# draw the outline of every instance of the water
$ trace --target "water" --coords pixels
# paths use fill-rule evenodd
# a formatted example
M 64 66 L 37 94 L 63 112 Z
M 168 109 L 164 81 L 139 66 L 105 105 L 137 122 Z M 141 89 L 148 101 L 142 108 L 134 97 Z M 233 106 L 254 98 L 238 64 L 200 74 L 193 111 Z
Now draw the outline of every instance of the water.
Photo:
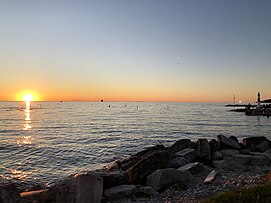
M 31 109 L 27 108 L 24 103 L 14 102 L 0 102 L 0 177 L 17 181 L 21 184 L 27 184 L 35 182 L 52 183 L 66 176 L 80 171 L 96 169 L 115 159 L 122 158 L 135 153 L 147 147 L 161 143 L 168 147 L 181 138 L 189 138 L 193 140 L 200 138 L 214 139 L 219 134 L 241 138 L 249 136 L 265 136 L 270 139 L 271 118 L 246 116 L 242 113 L 231 112 L 222 104 L 206 103 L 202 104 L 196 103 L 146 103 L 142 102 L 134 103 L 115 103 L 65 102 L 61 103 L 53 102 L 31 102 Z

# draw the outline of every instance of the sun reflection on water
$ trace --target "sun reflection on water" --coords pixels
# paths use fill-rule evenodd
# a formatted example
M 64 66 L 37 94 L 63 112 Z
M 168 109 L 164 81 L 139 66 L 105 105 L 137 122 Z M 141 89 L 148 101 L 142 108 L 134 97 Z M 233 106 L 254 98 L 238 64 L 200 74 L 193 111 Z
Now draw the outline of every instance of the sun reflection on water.
M 31 130 L 32 126 L 31 125 L 31 117 L 30 113 L 31 111 L 31 107 L 30 100 L 26 100 L 25 103 L 24 115 L 25 115 L 24 123 L 22 125 L 22 129 L 27 132 Z M 31 135 L 25 135 L 23 136 L 22 136 L 20 140 L 17 141 L 18 146 L 19 145 L 24 144 L 32 144 L 33 138 L 32 139 Z

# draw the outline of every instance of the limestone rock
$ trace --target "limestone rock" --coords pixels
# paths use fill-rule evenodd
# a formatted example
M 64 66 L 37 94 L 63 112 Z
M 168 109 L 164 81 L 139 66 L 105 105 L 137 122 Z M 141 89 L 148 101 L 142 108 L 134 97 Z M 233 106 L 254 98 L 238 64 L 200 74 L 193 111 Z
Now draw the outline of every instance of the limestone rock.
M 186 182 L 190 180 L 191 176 L 192 176 L 190 172 L 186 171 L 181 171 L 176 169 L 170 168 L 166 168 L 168 169 L 160 169 L 154 172 L 150 175 L 147 177 L 147 181 L 146 185 L 151 187 L 158 191 L 161 191 L 174 184 L 180 182 Z
M 202 164 L 198 162 L 194 162 L 196 163 L 191 163 L 186 165 L 179 168 L 178 169 L 178 170 L 183 172 L 187 171 L 194 175 L 195 174 L 196 174 L 200 173 L 204 171 L 204 167 L 203 164 Z
M 214 167 L 218 169 L 228 168 L 228 166 L 229 166 L 227 161 L 225 160 L 215 160 L 212 162 Z
M 222 135 L 218 135 L 217 137 L 217 141 L 218 141 L 220 145 L 220 149 L 235 149 L 240 150 L 240 144 L 234 140 L 226 137 Z
M 156 152 L 149 154 L 148 155 L 141 158 L 136 164 L 131 167 L 126 171 L 128 178 L 128 183 L 133 183 L 137 184 L 141 183 L 144 184 L 148 175 L 150 175 L 150 174 L 158 169 L 165 168 L 167 165 L 168 160 L 168 156 L 166 152 L 164 151 L 156 151 Z
M 133 190 L 137 187 L 134 185 L 121 185 L 111 188 L 107 189 L 104 191 L 104 195 L 106 196 L 109 201 L 114 201 L 119 199 L 131 197 Z
M 176 169 L 189 163 L 190 162 L 183 157 L 176 157 L 176 158 L 169 160 L 168 167 L 169 168 L 176 168 Z
M 169 155 L 169 158 L 174 158 L 176 153 L 177 152 L 183 150 L 187 148 L 193 148 L 193 144 L 194 145 L 190 139 L 183 139 L 176 141 L 171 147 L 167 148 L 167 151 Z
M 197 151 L 199 152 L 199 156 L 197 156 L 201 159 L 210 160 L 211 156 L 210 150 L 210 146 L 207 139 L 198 139 L 196 143 L 197 145 Z
M 189 148 L 185 149 L 176 153 L 175 156 L 178 157 L 182 157 L 189 161 L 189 162 L 193 162 L 198 156 L 198 152 L 194 149 Z

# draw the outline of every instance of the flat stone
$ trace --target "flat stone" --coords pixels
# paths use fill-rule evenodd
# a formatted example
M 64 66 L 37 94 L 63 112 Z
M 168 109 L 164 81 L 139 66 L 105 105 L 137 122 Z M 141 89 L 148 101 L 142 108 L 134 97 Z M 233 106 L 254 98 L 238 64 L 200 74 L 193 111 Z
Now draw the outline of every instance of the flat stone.
M 240 148 L 241 148 L 239 143 L 232 139 L 228 138 L 223 135 L 218 135 L 217 137 L 217 141 L 218 141 L 220 145 L 220 149 L 235 149 L 240 150 Z
M 176 169 L 170 168 L 166 168 L 168 169 L 160 169 L 154 172 L 150 175 L 147 177 L 147 181 L 146 185 L 151 187 L 155 189 L 157 191 L 161 191 L 174 184 L 180 182 L 186 182 L 190 180 L 192 175 L 191 174 L 189 171 L 181 171 Z
M 229 167 L 228 162 L 225 160 L 216 160 L 212 162 L 214 167 L 218 169 L 222 169 L 227 168 Z
M 133 192 L 133 190 L 137 187 L 134 185 L 121 185 L 111 188 L 107 189 L 104 191 L 104 195 L 106 196 L 109 201 L 114 201 L 120 199 L 131 197 L 131 196 Z
M 187 171 L 194 175 L 195 174 L 196 174 L 200 173 L 204 171 L 204 167 L 203 164 L 202 164 L 198 162 L 194 162 L 196 163 L 191 163 L 186 165 L 179 168 L 178 169 L 178 170 L 183 172 L 186 171 Z
M 194 149 L 188 148 L 186 149 L 185 149 L 176 153 L 176 155 L 175 153 L 176 157 L 182 157 L 189 161 L 189 162 L 193 162 L 198 156 L 198 152 Z
M 218 171 L 214 170 L 212 171 L 211 171 L 205 179 L 204 182 L 205 184 L 209 184 L 213 182 L 214 181 L 217 174 L 217 172 Z

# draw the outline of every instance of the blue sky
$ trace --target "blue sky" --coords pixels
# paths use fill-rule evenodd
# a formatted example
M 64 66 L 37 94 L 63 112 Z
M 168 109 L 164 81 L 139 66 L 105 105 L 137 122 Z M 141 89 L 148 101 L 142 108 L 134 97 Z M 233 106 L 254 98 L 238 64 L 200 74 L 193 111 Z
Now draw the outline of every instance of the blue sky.
M 99 100 L 101 97 L 113 101 L 123 100 L 170 101 L 231 101 L 232 95 L 236 93 L 238 99 L 246 101 L 254 101 L 258 90 L 266 97 L 271 97 L 270 82 L 271 66 L 271 1 L 265 0 L 254 1 L 250 0 L 212 0 L 177 0 L 165 1 L 160 0 L 72 1 L 0 1 L 0 55 L 1 78 L 0 87 L 1 92 L 0 99 L 9 100 L 20 91 L 29 90 L 36 92 L 45 100 Z

